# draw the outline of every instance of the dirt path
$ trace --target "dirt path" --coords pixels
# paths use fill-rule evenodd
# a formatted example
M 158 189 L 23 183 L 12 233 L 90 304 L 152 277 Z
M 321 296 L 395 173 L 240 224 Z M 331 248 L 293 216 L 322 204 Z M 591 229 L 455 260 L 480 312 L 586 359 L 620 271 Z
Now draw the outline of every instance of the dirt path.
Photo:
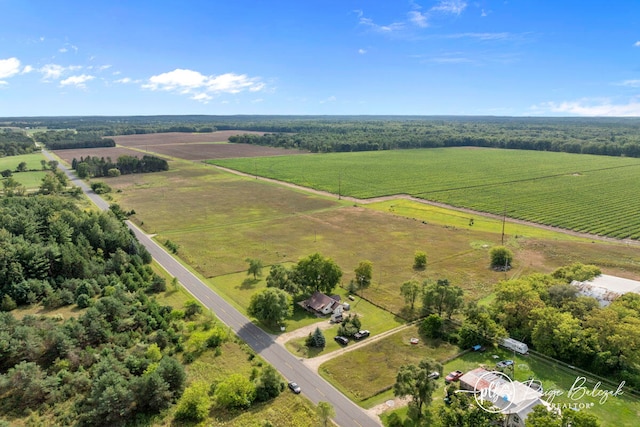
M 343 196 L 332 193 L 277 180 L 253 175 L 220 166 L 211 165 L 221 170 L 239 175 L 277 184 L 302 191 L 323 196 L 346 200 L 359 204 L 367 204 L 386 201 L 403 199 L 434 206 L 466 213 L 477 216 L 481 216 L 494 219 L 503 220 L 503 216 L 474 210 L 465 208 L 456 207 L 442 203 L 427 200 L 414 197 L 406 194 L 402 194 L 364 199 L 360 199 L 347 196 Z M 520 224 L 579 237 L 600 241 L 622 243 L 629 245 L 640 246 L 640 241 L 631 239 L 618 239 L 586 233 L 578 232 L 566 229 L 518 219 L 506 218 L 506 223 Z

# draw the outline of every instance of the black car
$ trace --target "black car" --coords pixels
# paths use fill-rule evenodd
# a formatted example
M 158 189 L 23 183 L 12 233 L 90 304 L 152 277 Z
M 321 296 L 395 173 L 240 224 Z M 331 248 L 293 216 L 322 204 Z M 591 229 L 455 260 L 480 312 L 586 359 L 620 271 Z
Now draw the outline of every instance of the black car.
M 289 389 L 291 389 L 294 393 L 298 394 L 301 392 L 301 388 L 300 387 L 297 383 L 293 382 L 289 382 L 288 385 Z
M 343 336 L 337 336 L 333 339 L 337 342 L 342 345 L 347 345 L 349 341 L 348 338 L 347 338 Z
M 354 334 L 354 339 L 359 340 L 363 338 L 368 337 L 370 334 L 371 333 L 367 330 L 361 330 Z

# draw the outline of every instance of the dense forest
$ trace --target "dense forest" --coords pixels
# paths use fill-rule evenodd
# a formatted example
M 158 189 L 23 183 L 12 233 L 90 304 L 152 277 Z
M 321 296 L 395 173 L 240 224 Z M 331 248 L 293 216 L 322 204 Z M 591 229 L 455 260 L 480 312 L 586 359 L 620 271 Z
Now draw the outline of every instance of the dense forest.
M 18 155 L 27 154 L 32 153 L 35 149 L 34 141 L 22 131 L 18 130 L 13 130 L 9 128 L 4 128 L 0 133 L 0 157 Z
M 76 207 L 70 200 L 55 196 L 7 197 L 0 201 L 0 414 L 18 417 L 58 404 L 56 425 L 120 425 L 133 416 L 158 413 L 181 396 L 185 383 L 185 374 L 182 365 L 170 355 L 180 341 L 180 334 L 171 326 L 175 315 L 171 307 L 158 305 L 149 295 L 165 289 L 165 281 L 150 269 L 151 256 L 119 219 L 111 212 L 87 212 Z M 11 312 L 18 306 L 27 306 L 38 303 L 49 309 L 73 305 L 80 310 L 75 318 L 27 315 L 18 320 Z
M 69 131 L 59 132 L 63 141 L 97 141 L 99 137 L 160 132 L 209 132 L 217 130 L 242 130 L 268 132 L 265 136 L 247 135 L 233 137 L 232 142 L 306 149 L 315 152 L 339 152 L 461 146 L 472 146 L 565 152 L 617 156 L 640 157 L 640 118 L 569 118 L 430 116 L 132 116 L 128 117 L 88 117 L 0 118 L 0 123 L 16 127 L 44 126 L 50 129 L 75 129 L 76 133 Z M 52 148 L 54 132 L 41 132 L 34 135 Z

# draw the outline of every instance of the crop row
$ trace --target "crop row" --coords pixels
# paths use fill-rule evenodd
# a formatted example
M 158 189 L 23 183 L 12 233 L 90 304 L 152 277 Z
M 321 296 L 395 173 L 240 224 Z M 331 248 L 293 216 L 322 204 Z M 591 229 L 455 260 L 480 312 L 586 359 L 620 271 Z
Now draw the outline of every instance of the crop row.
M 636 159 L 508 150 L 451 148 L 379 152 L 328 154 L 249 159 L 234 159 L 214 162 L 225 166 L 342 195 L 365 198 L 397 194 L 408 194 L 435 201 L 501 215 L 506 210 L 508 216 L 554 226 L 597 234 L 621 237 L 637 236 L 640 231 L 640 174 L 640 160 Z

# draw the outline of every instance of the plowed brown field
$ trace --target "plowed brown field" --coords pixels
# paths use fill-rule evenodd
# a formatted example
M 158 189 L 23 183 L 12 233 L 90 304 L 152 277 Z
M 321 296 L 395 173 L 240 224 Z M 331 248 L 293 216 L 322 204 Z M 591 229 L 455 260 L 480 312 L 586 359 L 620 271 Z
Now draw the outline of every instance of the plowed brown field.
M 119 156 L 127 155 L 139 158 L 146 154 L 172 157 L 188 160 L 200 160 L 226 158 L 273 156 L 308 153 L 305 151 L 293 150 L 244 144 L 235 144 L 227 143 L 229 136 L 248 133 L 260 135 L 264 132 L 254 132 L 235 130 L 206 133 L 162 133 L 131 135 L 125 135 L 112 137 L 119 147 L 107 148 L 94 148 L 67 150 L 56 150 L 56 154 L 66 162 L 70 164 L 73 158 L 92 156 L 110 158 L 115 162 Z
M 140 158 L 146 153 L 122 147 L 99 147 L 97 148 L 69 149 L 63 150 L 54 150 L 55 154 L 67 163 L 71 164 L 73 159 L 85 158 L 89 156 L 101 158 L 104 157 L 105 159 L 110 158 L 113 162 L 117 161 L 118 157 L 127 155 Z
M 235 144 L 227 143 L 229 136 L 248 133 L 262 135 L 264 132 L 255 132 L 235 130 L 207 133 L 164 133 L 118 136 L 113 138 L 117 144 L 128 147 L 132 147 L 161 155 L 189 160 L 201 160 L 221 158 L 253 157 L 286 155 L 304 153 L 303 151 L 285 149 L 244 144 Z

